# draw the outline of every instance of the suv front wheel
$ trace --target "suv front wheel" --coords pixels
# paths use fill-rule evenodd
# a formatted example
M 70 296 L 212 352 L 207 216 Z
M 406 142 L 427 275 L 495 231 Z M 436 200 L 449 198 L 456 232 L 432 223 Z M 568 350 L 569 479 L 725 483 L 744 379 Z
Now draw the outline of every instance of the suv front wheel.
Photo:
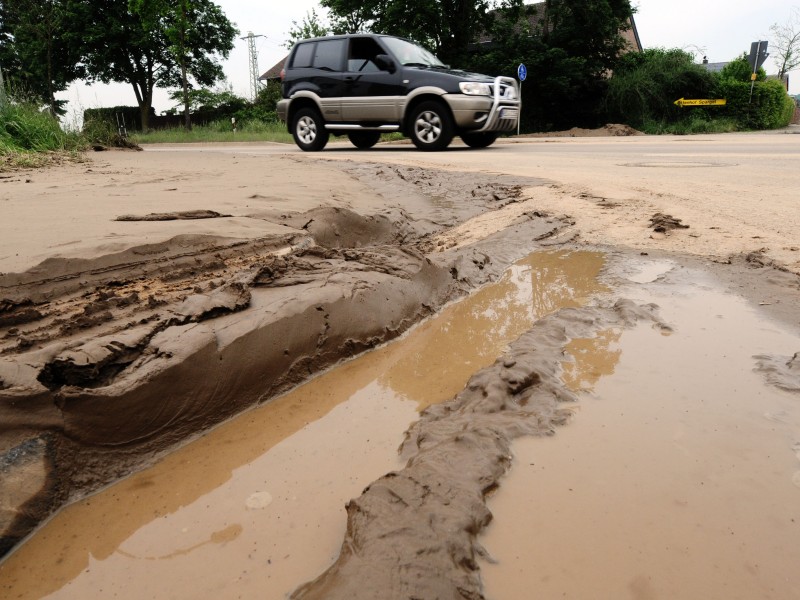
M 422 103 L 414 109 L 411 115 L 409 127 L 409 134 L 415 146 L 421 150 L 430 151 L 442 150 L 450 144 L 454 135 L 454 127 L 452 118 L 447 108 L 441 103 L 437 101 L 427 101 Z
M 317 110 L 310 108 L 303 108 L 298 111 L 295 116 L 292 131 L 295 142 L 303 151 L 321 151 L 326 145 L 329 138 L 329 134 L 325 126 L 323 119 Z

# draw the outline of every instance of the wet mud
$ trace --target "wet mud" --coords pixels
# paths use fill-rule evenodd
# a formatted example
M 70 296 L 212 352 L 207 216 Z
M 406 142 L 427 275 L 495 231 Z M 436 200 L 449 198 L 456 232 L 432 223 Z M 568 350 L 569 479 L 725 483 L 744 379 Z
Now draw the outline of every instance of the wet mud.
M 86 595 L 99 588 L 112 589 L 118 598 L 139 599 L 142 595 L 181 598 L 257 596 L 270 600 L 282 599 L 303 582 L 312 579 L 335 562 L 346 526 L 345 504 L 372 481 L 404 465 L 396 450 L 407 427 L 418 419 L 418 411 L 454 398 L 476 371 L 492 364 L 507 347 L 541 318 L 567 307 L 579 307 L 610 290 L 597 279 L 607 266 L 603 253 L 557 251 L 534 254 L 515 263 L 494 283 L 449 306 L 399 339 L 324 373 L 287 394 L 226 423 L 133 476 L 60 512 L 0 566 L 0 589 L 13 598 L 65 598 Z M 236 524 L 238 536 L 218 544 L 211 542 Z
M 176 444 L 249 407 L 275 397 L 334 364 L 394 338 L 453 299 L 499 276 L 509 263 L 568 225 L 556 218 L 520 215 L 515 235 L 521 247 L 491 241 L 452 253 L 436 247 L 433 237 L 482 213 L 506 207 L 520 199 L 520 183 L 492 182 L 491 178 L 417 169 L 382 170 L 373 166 L 348 164 L 348 176 L 373 182 L 389 201 L 384 211 L 365 215 L 340 206 L 320 207 L 301 213 L 271 211 L 252 216 L 286 229 L 286 234 L 247 240 L 187 235 L 94 258 L 51 258 L 25 272 L 0 274 L 0 449 L 4 503 L 0 510 L 0 553 L 6 552 L 59 507 L 136 470 Z M 415 216 L 390 201 L 403 194 Z M 184 219 L 210 216 L 202 211 L 182 214 Z M 25 485 L 15 483 L 24 473 Z
M 630 350 L 621 341 L 645 329 L 667 339 L 704 328 L 715 317 L 669 318 L 670 299 L 623 287 L 621 281 L 656 285 L 675 267 L 674 257 L 651 256 L 644 262 L 618 251 L 610 268 L 597 253 L 583 253 L 576 284 L 514 262 L 533 249 L 572 241 L 571 221 L 531 209 L 520 191 L 536 180 L 487 181 L 488 176 L 343 162 L 342 170 L 386 197 L 386 210 L 368 215 L 346 207 L 321 207 L 302 212 L 262 211 L 256 216 L 287 230 L 285 235 L 247 241 L 190 236 L 90 259 L 54 259 L 27 272 L 0 275 L 0 553 L 9 550 L 58 508 L 149 465 L 154 467 L 70 508 L 85 520 L 59 526 L 61 515 L 0 567 L 0 581 L 19 598 L 94 593 L 109 580 L 93 573 L 100 561 L 119 566 L 139 594 L 226 598 L 243 591 L 260 595 L 291 557 L 319 544 L 313 570 L 292 581 L 293 598 L 442 598 L 527 597 L 534 581 L 521 578 L 503 591 L 483 581 L 493 559 L 519 569 L 486 541 L 498 522 L 523 523 L 492 503 L 502 498 L 511 464 L 535 464 L 518 444 L 550 441 L 604 378 L 612 376 Z M 379 380 L 368 383 L 349 366 L 330 367 L 372 348 L 367 360 L 381 361 L 389 342 L 455 300 L 491 282 L 495 294 L 518 269 L 531 278 L 532 296 L 506 302 L 501 311 L 490 302 L 470 305 L 486 325 L 457 342 L 472 352 L 451 357 L 436 346 L 411 350 L 391 367 L 369 362 Z M 744 296 L 755 307 L 796 329 L 800 312 L 798 277 L 752 255 L 712 265 L 728 295 Z M 266 538 L 257 516 L 297 503 L 311 516 L 319 505 L 276 488 L 264 475 L 227 488 L 235 470 L 264 469 L 260 456 L 274 447 L 269 460 L 285 467 L 283 484 L 306 475 L 310 497 L 329 492 L 339 510 L 349 497 L 339 530 L 315 535 L 332 513 L 322 511 L 318 521 L 295 516 L 272 538 Z M 796 430 L 797 347 L 760 348 L 751 338 L 747 360 L 730 363 L 782 397 L 765 420 Z M 251 427 L 235 419 L 206 435 L 218 449 L 241 444 L 244 457 L 229 459 L 221 452 L 169 453 L 192 437 L 259 403 L 275 411 Z M 203 556 L 208 571 L 223 563 L 234 572 L 208 584 L 192 563 L 164 587 L 148 574 L 172 572 L 175 563 Z M 700 433 L 710 432 L 730 405 L 718 406 L 716 388 L 728 368 L 723 356 L 707 363 L 714 376 L 704 393 L 714 408 Z M 702 363 L 686 349 L 689 366 L 671 368 L 674 355 L 636 367 L 646 374 L 655 369 L 688 379 Z M 357 437 L 358 449 L 322 457 L 317 441 Z M 50 579 L 35 571 L 55 546 L 66 575 Z M 628 592 L 644 598 L 660 590 L 644 574 L 626 582 Z M 783 483 L 800 488 L 793 454 L 780 455 Z M 348 486 L 336 481 L 345 461 L 370 463 Z M 741 421 L 724 422 L 734 435 L 717 440 L 727 461 Z M 141 535 L 168 518 L 182 535 Z M 285 393 L 306 380 L 320 403 Z M 216 509 L 234 501 L 242 505 L 248 517 L 234 517 Z M 334 387 L 353 391 L 357 401 L 334 400 Z M 441 374 L 433 384 L 417 381 L 422 370 Z M 719 488 L 718 505 L 743 487 Z M 751 493 L 740 514 L 763 505 Z M 314 466 L 291 468 L 293 457 L 303 455 Z M 91 525 L 103 521 L 110 536 L 95 534 Z M 549 495 L 556 506 L 566 503 L 562 491 Z M 563 539 L 580 547 L 581 530 Z M 636 383 L 637 395 L 647 398 L 655 394 Z M 356 414 L 355 403 L 372 401 L 368 410 Z M 641 401 L 646 420 L 660 417 Z M 222 559 L 222 548 L 239 548 L 232 558 Z M 449 364 L 461 363 L 464 370 L 450 377 Z M 784 448 L 796 453 L 798 441 L 787 438 Z M 195 460 L 204 466 L 180 480 Z M 530 259 L 548 264 L 559 254 Z M 91 504 L 106 507 L 100 520 Z M 324 414 L 331 428 L 315 426 Z M 540 529 L 523 534 L 536 540 Z M 590 438 L 581 451 L 592 453 Z
M 495 364 L 477 373 L 453 401 L 429 407 L 409 430 L 400 452 L 409 458 L 405 469 L 389 473 L 367 487 L 361 496 L 347 503 L 347 530 L 337 562 L 316 580 L 298 589 L 291 597 L 300 598 L 484 598 L 477 559 L 485 553 L 476 538 L 493 518 L 485 502 L 511 464 L 511 442 L 519 436 L 553 434 L 553 428 L 566 422 L 570 413 L 560 405 L 575 399 L 559 377 L 561 360 L 568 339 L 591 337 L 604 328 L 631 326 L 642 319 L 661 326 L 653 308 L 619 300 L 614 306 L 603 308 L 564 309 L 537 322 L 533 329 L 519 338 Z

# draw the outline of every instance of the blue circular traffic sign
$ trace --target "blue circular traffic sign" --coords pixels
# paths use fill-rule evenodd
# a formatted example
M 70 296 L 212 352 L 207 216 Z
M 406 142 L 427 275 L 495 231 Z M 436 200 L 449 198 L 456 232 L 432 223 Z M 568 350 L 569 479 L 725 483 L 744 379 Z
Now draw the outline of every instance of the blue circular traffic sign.
M 518 79 L 521 81 L 525 81 L 525 80 L 527 76 L 527 70 L 525 65 L 521 63 L 518 67 Z

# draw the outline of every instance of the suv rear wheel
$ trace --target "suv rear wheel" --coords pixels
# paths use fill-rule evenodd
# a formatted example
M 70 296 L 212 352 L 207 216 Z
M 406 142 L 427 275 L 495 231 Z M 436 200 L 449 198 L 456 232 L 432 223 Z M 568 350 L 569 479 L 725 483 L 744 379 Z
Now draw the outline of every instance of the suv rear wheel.
M 417 148 L 428 151 L 442 150 L 448 146 L 454 135 L 454 125 L 448 109 L 441 103 L 436 101 L 427 101 L 422 103 L 413 110 L 408 128 L 411 139 Z
M 302 108 L 295 115 L 292 131 L 295 142 L 303 151 L 321 151 L 326 145 L 329 138 L 329 134 L 325 126 L 323 119 L 317 110 L 310 108 Z
M 356 131 L 348 134 L 348 138 L 354 146 L 360 149 L 368 149 L 374 146 L 380 140 L 380 132 L 376 131 Z
M 463 142 L 468 146 L 472 148 L 486 148 L 495 142 L 499 134 L 495 132 L 474 132 L 472 133 L 465 133 L 460 136 Z

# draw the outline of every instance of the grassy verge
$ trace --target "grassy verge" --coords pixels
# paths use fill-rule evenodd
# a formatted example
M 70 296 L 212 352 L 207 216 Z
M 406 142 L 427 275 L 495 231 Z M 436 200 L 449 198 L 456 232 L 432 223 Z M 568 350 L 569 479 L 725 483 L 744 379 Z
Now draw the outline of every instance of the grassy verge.
M 78 152 L 87 146 L 86 140 L 81 134 L 62 130 L 58 121 L 48 113 L 42 112 L 34 104 L 10 102 L 4 96 L 0 98 L 0 170 L 9 170 L 19 168 L 33 168 L 78 157 Z
M 131 140 L 137 144 L 160 143 L 191 143 L 246 142 L 264 141 L 286 143 L 293 143 L 292 135 L 288 133 L 285 123 L 275 122 L 249 121 L 237 123 L 237 132 L 233 131 L 229 122 L 220 122 L 212 123 L 206 126 L 196 126 L 188 131 L 183 128 L 178 128 L 131 134 Z
M 735 119 L 731 118 L 719 118 L 709 119 L 700 115 L 675 122 L 669 123 L 662 121 L 647 120 L 640 129 L 645 133 L 652 135 L 661 135 L 665 134 L 680 135 L 727 133 L 738 131 L 740 130 Z

